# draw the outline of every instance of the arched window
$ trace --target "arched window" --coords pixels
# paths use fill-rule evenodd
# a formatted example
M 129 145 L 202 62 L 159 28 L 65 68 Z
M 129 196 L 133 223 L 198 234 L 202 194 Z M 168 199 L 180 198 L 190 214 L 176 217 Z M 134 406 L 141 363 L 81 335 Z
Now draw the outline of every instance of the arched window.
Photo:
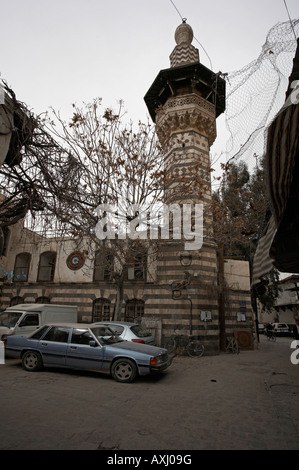
M 53 281 L 54 277 L 56 258 L 56 253 L 54 252 L 48 251 L 46 252 L 45 252 L 40 255 L 40 259 L 38 271 L 37 281 Z
M 92 320 L 93 322 L 102 321 L 109 321 L 110 319 L 110 307 L 111 303 L 109 299 L 103 298 L 98 298 L 94 300 L 93 305 Z
M 14 282 L 21 282 L 28 281 L 28 276 L 30 264 L 31 255 L 29 253 L 23 252 L 25 253 L 20 253 L 16 255 L 14 268 L 13 275 Z
M 18 296 L 14 296 L 16 297 L 11 298 L 10 302 L 10 306 L 12 306 L 24 303 L 24 301 L 23 297 Z
M 126 302 L 125 317 L 125 321 L 132 322 L 136 321 L 136 319 L 143 316 L 144 314 L 144 302 L 143 300 L 135 299 L 131 299 L 133 300 L 129 300 Z
M 129 265 L 128 270 L 128 280 L 145 280 L 146 276 L 146 257 L 143 253 L 141 254 L 137 254 L 134 258 L 133 262 Z
M 42 304 L 48 304 L 50 303 L 50 299 L 49 298 L 45 296 L 41 296 L 41 297 L 36 298 L 35 303 Z
M 106 254 L 103 255 L 103 251 L 99 249 L 96 253 L 95 257 L 94 268 L 94 273 L 93 277 L 94 281 L 110 281 L 112 277 L 111 275 L 112 271 L 111 267 L 112 265 L 112 258 L 111 256 Z

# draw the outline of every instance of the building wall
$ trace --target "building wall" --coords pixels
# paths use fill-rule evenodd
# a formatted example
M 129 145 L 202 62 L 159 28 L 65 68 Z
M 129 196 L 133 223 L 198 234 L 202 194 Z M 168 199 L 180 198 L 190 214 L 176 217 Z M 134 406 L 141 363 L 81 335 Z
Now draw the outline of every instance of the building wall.
M 290 324 L 294 324 L 296 320 L 299 316 L 299 276 L 295 274 L 281 280 L 280 283 L 281 292 L 280 292 L 276 302 L 275 308 L 269 313 L 263 311 L 260 306 L 260 314 L 259 316 L 260 322 L 265 324 L 273 322 L 278 322 Z M 296 293 L 296 287 L 298 290 Z
M 219 310 L 218 306 L 219 288 L 217 277 L 217 253 L 214 245 L 206 244 L 200 252 L 192 253 L 191 265 L 185 266 L 181 261 L 181 254 L 186 254 L 181 244 L 173 243 L 164 244 L 157 259 L 149 264 L 149 271 L 146 281 L 127 281 L 124 286 L 123 313 L 124 320 L 126 301 L 136 299 L 144 301 L 144 321 L 148 327 L 153 329 L 159 341 L 172 334 L 192 334 L 200 337 L 204 341 L 208 354 L 217 354 L 219 350 Z M 77 246 L 74 240 L 62 240 L 46 239 L 23 228 L 20 222 L 11 232 L 7 253 L 1 260 L 2 269 L 10 275 L 2 284 L 1 309 L 9 306 L 13 298 L 20 297 L 26 302 L 34 302 L 41 297 L 48 297 L 51 303 L 78 305 L 79 321 L 92 322 L 93 301 L 101 297 L 111 301 L 111 320 L 116 297 L 115 285 L 110 282 L 93 282 L 93 256 L 87 256 L 83 268 L 75 271 L 69 269 L 66 262 L 69 255 L 78 248 L 82 251 L 87 247 L 87 243 Z M 252 327 L 253 323 L 250 301 L 249 267 L 247 262 L 235 260 L 225 260 L 224 269 L 226 290 L 225 301 L 225 309 L 227 333 L 231 336 L 234 328 Z M 47 250 L 56 251 L 57 255 L 54 278 L 52 282 L 37 282 L 37 276 L 40 254 Z M 14 269 L 15 256 L 23 252 L 31 252 L 31 260 L 28 281 L 15 281 L 10 274 Z M 185 282 L 185 271 L 190 274 L 187 286 L 177 291 L 172 286 Z M 245 321 L 238 320 L 236 314 L 241 311 L 245 314 Z
M 250 291 L 250 275 L 248 267 L 248 262 L 242 260 L 224 259 L 224 271 L 226 282 L 230 289 L 238 291 Z
M 225 259 L 224 262 L 225 297 L 225 301 L 226 319 L 225 317 L 226 330 L 228 334 L 233 334 L 234 329 L 250 327 L 254 333 L 254 320 L 251 303 L 250 284 L 250 277 L 249 264 L 247 261 L 231 259 Z
M 5 96 L 4 90 L 0 83 L 0 164 L 1 166 L 4 162 L 8 152 L 13 128 L 14 124 L 13 112 L 8 108 L 7 103 L 8 105 L 7 99 Z M 6 105 L 4 108 L 4 102 Z

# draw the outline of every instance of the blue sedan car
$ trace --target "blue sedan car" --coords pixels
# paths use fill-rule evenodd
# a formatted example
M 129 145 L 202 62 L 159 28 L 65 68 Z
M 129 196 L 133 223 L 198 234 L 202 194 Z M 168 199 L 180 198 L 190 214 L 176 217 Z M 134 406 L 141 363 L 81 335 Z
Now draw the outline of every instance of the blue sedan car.
M 166 350 L 162 348 L 121 340 L 109 327 L 103 325 L 85 324 L 50 324 L 42 327 L 29 337 L 15 336 L 8 336 L 6 343 L 6 353 L 7 357 L 21 358 L 23 368 L 28 371 L 37 371 L 43 367 L 56 367 L 95 370 L 107 374 L 111 374 L 114 379 L 119 382 L 132 382 L 137 375 L 146 375 L 163 371 L 170 365 L 171 361 Z

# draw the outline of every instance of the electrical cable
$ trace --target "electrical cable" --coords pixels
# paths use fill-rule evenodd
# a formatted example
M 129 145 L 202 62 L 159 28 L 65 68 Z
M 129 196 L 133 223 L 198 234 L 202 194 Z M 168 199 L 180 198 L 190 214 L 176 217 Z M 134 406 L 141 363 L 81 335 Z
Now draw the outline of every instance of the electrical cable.
M 297 43 L 297 38 L 295 32 L 292 20 L 291 19 L 289 11 L 287 5 L 286 0 L 284 0 L 285 7 L 288 15 L 291 26 L 294 34 L 295 40 Z
M 176 6 L 172 0 L 170 0 L 170 1 L 178 13 L 181 19 L 183 20 L 183 18 L 181 14 Z

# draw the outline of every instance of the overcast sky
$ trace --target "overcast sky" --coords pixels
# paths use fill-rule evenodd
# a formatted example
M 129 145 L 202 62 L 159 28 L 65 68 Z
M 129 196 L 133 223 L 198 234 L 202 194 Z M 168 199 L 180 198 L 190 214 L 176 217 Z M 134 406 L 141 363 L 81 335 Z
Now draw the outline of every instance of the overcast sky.
M 24 102 L 38 115 L 52 107 L 60 110 L 66 119 L 70 116 L 72 103 L 89 102 L 96 97 L 102 97 L 104 105 L 117 109 L 117 101 L 123 99 L 129 117 L 135 122 L 146 121 L 148 114 L 143 98 L 159 71 L 170 66 L 169 56 L 175 46 L 174 33 L 182 19 L 170 0 L 54 0 L 50 2 L 43 0 L 0 0 L 1 39 L 0 74 L 15 91 L 18 99 Z M 283 0 L 216 0 L 212 1 L 190 0 L 173 0 L 182 17 L 192 26 L 195 38 L 203 45 L 211 60 L 213 71 L 226 73 L 239 69 L 258 57 L 269 29 L 278 22 L 287 21 L 288 17 Z M 292 18 L 299 17 L 299 0 L 286 0 Z M 201 63 L 210 68 L 210 61 L 201 47 L 195 39 L 192 44 L 199 49 Z

